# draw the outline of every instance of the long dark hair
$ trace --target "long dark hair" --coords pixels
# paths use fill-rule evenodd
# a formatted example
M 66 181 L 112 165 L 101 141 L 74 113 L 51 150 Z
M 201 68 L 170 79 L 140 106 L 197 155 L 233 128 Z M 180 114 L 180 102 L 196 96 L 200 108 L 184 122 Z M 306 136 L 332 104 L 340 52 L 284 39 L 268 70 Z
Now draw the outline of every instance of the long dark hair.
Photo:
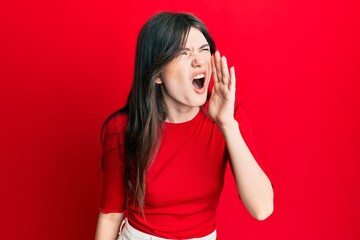
M 183 13 L 177 13 L 163 12 L 155 15 L 143 26 L 139 34 L 137 43 L 133 84 L 125 107 L 110 116 L 104 124 L 115 115 L 123 113 L 128 114 L 128 121 L 125 134 L 124 153 L 124 157 L 126 162 L 125 173 L 125 180 L 127 184 L 127 193 L 132 194 L 137 201 L 141 210 L 144 208 L 145 188 L 145 180 L 147 168 L 155 157 L 161 140 L 161 131 L 162 125 L 167 116 L 167 108 L 165 104 L 160 85 L 155 83 L 156 76 L 159 76 L 165 66 L 172 60 L 179 55 L 181 48 L 185 45 L 190 28 L 194 27 L 201 31 L 208 43 L 212 54 L 215 52 L 215 44 L 204 24 L 197 18 L 191 14 Z

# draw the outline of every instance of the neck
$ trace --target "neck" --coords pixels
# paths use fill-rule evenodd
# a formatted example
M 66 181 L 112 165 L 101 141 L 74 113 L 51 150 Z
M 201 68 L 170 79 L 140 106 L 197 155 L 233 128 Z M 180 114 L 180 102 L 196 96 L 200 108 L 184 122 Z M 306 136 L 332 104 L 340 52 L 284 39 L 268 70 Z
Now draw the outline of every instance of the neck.
M 179 109 L 173 108 L 169 108 L 167 117 L 165 121 L 167 122 L 174 123 L 180 123 L 189 121 L 193 119 L 198 113 L 200 109 L 200 107 L 190 107 L 186 108 Z

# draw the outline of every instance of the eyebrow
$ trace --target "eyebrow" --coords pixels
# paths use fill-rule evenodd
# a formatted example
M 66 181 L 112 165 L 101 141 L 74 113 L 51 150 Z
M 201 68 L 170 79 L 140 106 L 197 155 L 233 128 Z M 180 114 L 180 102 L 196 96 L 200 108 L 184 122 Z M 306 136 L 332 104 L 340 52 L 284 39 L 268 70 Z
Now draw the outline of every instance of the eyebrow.
M 210 47 L 209 44 L 203 44 L 203 45 L 198 48 L 201 49 L 206 47 Z M 186 50 L 191 51 L 191 49 L 189 48 L 181 48 L 181 50 Z

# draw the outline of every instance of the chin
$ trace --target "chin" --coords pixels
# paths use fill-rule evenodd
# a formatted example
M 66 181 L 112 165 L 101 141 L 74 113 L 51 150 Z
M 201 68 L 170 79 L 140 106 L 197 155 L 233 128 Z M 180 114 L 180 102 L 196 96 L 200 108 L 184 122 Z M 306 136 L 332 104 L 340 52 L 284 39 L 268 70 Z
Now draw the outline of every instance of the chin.
M 207 99 L 207 93 L 205 93 L 204 96 L 200 96 L 202 97 L 198 100 L 196 105 L 200 107 L 204 105 L 206 103 Z

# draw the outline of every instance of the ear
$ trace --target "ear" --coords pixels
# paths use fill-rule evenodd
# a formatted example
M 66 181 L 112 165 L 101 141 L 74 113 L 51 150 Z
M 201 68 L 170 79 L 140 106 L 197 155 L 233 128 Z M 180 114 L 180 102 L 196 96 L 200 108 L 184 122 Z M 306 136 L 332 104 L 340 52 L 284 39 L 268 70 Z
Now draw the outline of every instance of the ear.
M 158 84 L 162 84 L 163 83 L 160 77 L 161 76 L 157 76 L 155 80 L 155 83 Z

